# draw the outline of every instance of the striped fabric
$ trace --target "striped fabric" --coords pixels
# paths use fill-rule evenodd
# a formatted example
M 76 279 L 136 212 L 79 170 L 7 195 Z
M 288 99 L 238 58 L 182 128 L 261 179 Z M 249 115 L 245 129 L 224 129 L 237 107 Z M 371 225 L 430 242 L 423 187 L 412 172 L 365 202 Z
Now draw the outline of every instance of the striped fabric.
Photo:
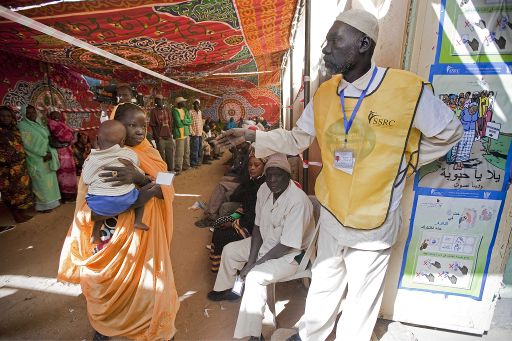
M 197 111 L 193 110 L 192 108 L 189 112 L 191 116 L 193 121 L 191 135 L 194 136 L 202 136 L 203 131 L 203 127 L 202 114 L 201 110 Z
M 139 165 L 139 161 L 137 155 L 131 150 L 125 147 L 121 148 L 118 144 L 105 150 L 92 149 L 90 154 L 84 163 L 82 173 L 84 183 L 89 186 L 88 189 L 88 194 L 94 195 L 111 196 L 118 196 L 126 194 L 133 190 L 135 188 L 134 184 L 118 186 L 112 186 L 112 183 L 107 182 L 103 182 L 99 175 L 103 170 L 104 167 L 123 167 L 124 165 L 118 161 L 119 158 L 126 159 L 132 162 L 137 168 Z

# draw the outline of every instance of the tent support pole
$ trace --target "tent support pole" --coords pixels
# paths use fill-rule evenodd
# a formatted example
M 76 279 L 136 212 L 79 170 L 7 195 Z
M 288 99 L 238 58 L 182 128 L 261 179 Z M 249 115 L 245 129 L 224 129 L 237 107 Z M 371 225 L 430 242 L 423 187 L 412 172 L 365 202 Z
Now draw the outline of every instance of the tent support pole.
M 311 34 L 311 0 L 305 0 L 305 39 L 304 72 L 304 107 L 306 107 L 310 100 L 310 56 Z M 307 193 L 309 193 L 309 177 L 309 151 L 307 148 L 303 153 L 304 166 L 303 171 L 303 190 Z
M 288 128 L 290 130 L 292 129 L 293 125 L 294 102 L 294 98 L 293 79 L 293 47 L 290 48 L 289 59 L 289 82 L 290 80 L 289 107 Z

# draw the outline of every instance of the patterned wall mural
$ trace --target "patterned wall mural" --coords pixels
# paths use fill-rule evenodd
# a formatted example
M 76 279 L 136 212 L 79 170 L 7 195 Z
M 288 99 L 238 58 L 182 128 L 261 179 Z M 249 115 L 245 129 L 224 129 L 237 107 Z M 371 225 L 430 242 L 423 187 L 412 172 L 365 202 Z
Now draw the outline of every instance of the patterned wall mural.
M 97 126 L 99 122 L 99 103 L 93 100 L 93 94 L 83 76 L 60 65 L 53 65 L 49 66 L 41 62 L 3 52 L 0 57 L 0 103 L 16 108 L 20 108 L 28 104 L 34 105 L 42 114 L 46 114 L 53 108 L 61 109 L 65 113 L 69 125 L 77 129 L 85 129 Z
M 119 0 L 115 1 L 98 1 L 64 2 L 17 12 L 155 71 L 200 89 L 224 97 L 229 103 L 222 105 L 219 101 L 205 100 L 213 105 L 207 110 L 222 117 L 226 114 L 218 111 L 228 107 L 239 116 L 261 114 L 271 121 L 279 117 L 279 103 L 280 69 L 283 56 L 289 46 L 290 31 L 298 0 L 175 0 L 167 1 L 135 0 Z M 0 21 L 0 49 L 46 62 L 64 65 L 75 71 L 98 79 L 150 86 L 141 88 L 154 89 L 155 80 L 138 72 L 56 39 L 8 21 Z M 8 6 L 25 6 L 43 1 L 7 1 Z M 157 82 L 164 92 L 180 92 L 179 88 Z M 252 73 L 247 76 L 226 76 L 227 73 Z

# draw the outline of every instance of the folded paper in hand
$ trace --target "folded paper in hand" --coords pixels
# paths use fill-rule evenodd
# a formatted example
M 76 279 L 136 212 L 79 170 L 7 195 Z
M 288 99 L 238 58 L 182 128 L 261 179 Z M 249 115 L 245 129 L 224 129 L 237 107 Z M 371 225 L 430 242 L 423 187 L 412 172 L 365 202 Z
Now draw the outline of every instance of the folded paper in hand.
M 156 183 L 156 184 L 161 185 L 169 185 L 169 187 L 172 183 L 175 175 L 174 173 L 164 172 L 160 172 L 157 174 Z

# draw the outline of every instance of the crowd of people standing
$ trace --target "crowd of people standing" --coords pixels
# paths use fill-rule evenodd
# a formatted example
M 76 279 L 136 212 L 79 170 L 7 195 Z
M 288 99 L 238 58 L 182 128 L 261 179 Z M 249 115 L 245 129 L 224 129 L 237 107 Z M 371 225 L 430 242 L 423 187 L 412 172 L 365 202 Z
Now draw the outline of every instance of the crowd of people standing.
M 35 106 L 29 104 L 18 112 L 8 106 L 0 106 L 0 125 L 1 137 L 0 168 L 1 178 L 0 187 L 2 201 L 11 213 L 17 224 L 31 219 L 36 212 L 47 213 L 58 207 L 62 203 L 75 201 L 77 191 L 77 177 L 81 174 L 83 165 L 93 147 L 90 136 L 84 132 L 77 132 L 68 125 L 64 114 L 56 110 L 51 110 L 47 113 L 38 112 Z M 223 127 L 212 119 L 203 117 L 200 98 L 193 100 L 191 108 L 185 98 L 177 96 L 171 109 L 166 107 L 163 95 L 155 95 L 154 106 L 146 116 L 148 123 L 148 140 L 153 141 L 154 145 L 165 162 L 169 171 L 173 171 L 178 175 L 190 168 L 196 168 L 220 158 L 222 153 L 215 138 L 224 130 L 240 126 L 232 120 Z M 116 91 L 119 104 L 134 102 L 133 92 L 129 86 L 121 84 Z M 262 129 L 266 121 L 259 119 L 257 123 Z M 109 117 L 101 117 L 102 122 Z M 12 228 L 13 224 L 6 227 Z
M 181 96 L 176 98 L 171 109 L 167 108 L 164 103 L 164 97 L 160 95 L 155 95 L 155 104 L 149 114 L 149 133 L 162 158 L 166 162 L 169 171 L 174 171 L 177 176 L 191 168 L 197 168 L 204 164 L 210 164 L 212 160 L 219 159 L 222 153 L 216 141 L 216 137 L 224 130 L 235 128 L 241 126 L 231 118 L 223 128 L 212 119 L 203 116 L 200 99 L 193 99 L 191 108 L 188 100 Z M 260 119 L 258 124 L 264 129 L 262 122 L 268 126 L 265 120 Z

